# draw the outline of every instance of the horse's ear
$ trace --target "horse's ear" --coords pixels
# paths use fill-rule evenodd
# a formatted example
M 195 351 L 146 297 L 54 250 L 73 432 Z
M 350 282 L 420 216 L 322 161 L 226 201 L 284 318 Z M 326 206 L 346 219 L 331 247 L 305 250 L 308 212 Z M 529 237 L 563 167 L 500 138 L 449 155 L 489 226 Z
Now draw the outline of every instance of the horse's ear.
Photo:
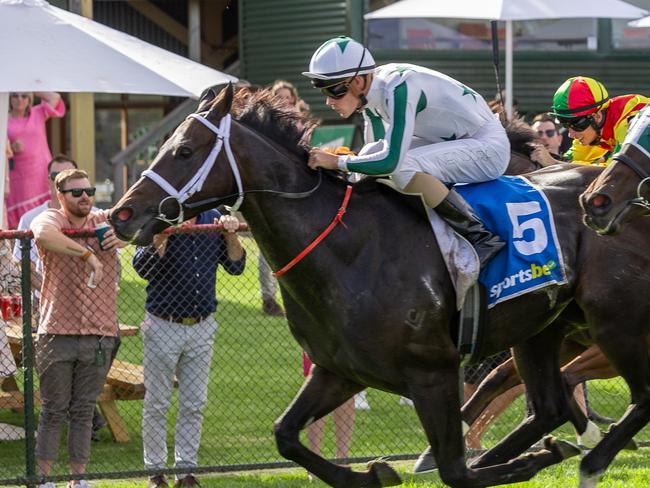
M 202 94 L 200 98 L 198 107 L 197 112 L 201 112 L 205 111 L 207 104 L 216 98 L 216 92 L 211 88 L 207 88 Z
M 228 83 L 219 93 L 216 100 L 207 116 L 208 119 L 213 120 L 219 120 L 229 113 L 232 105 L 234 94 L 232 83 Z

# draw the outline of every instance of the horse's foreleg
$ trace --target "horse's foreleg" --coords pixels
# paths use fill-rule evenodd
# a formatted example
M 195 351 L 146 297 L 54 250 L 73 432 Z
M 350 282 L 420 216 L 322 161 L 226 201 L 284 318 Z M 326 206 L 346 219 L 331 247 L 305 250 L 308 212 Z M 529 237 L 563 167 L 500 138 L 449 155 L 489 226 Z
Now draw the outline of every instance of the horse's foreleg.
M 315 365 L 312 370 L 312 374 L 305 382 L 293 402 L 276 422 L 274 431 L 278 450 L 281 455 L 297 463 L 330 485 L 336 487 L 373 487 L 390 486 L 390 484 L 383 485 L 376 474 L 382 466 L 378 466 L 369 473 L 355 473 L 350 468 L 333 464 L 307 448 L 300 442 L 299 432 L 316 420 L 328 414 L 343 404 L 355 394 L 363 389 L 361 385 L 335 375 Z
M 463 421 L 470 425 L 475 421 L 493 400 L 513 387 L 521 383 L 521 379 L 516 371 L 512 358 L 509 358 L 491 371 L 479 385 L 477 389 L 467 402 L 463 406 L 461 412 Z
M 642 429 L 650 420 L 650 360 L 646 343 L 646 335 L 640 331 L 637 335 L 621 333 L 618 327 L 609 331 L 598 331 L 597 340 L 601 348 L 616 369 L 626 381 L 630 389 L 632 400 L 632 404 L 622 418 L 612 426 L 601 442 L 585 456 L 580 465 L 581 486 L 588 487 L 595 486 L 596 480 L 607 468 L 619 451 L 627 445 L 636 433 Z

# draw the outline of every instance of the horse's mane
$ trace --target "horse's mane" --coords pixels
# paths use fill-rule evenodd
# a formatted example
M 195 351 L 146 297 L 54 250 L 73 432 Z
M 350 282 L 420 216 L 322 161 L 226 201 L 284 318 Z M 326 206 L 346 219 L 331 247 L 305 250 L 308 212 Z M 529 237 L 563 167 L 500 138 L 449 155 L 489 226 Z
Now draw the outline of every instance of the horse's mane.
M 283 147 L 303 160 L 307 158 L 308 152 L 304 142 L 308 135 L 318 122 L 308 114 L 300 113 L 286 106 L 281 99 L 272 94 L 271 89 L 254 89 L 249 87 L 239 88 L 234 97 L 231 110 L 235 120 Z
M 537 135 L 530 125 L 520 118 L 515 118 L 510 120 L 505 127 L 507 135 L 511 145 L 511 151 L 517 152 L 530 158 L 531 154 L 535 146 L 530 144 L 538 141 L 538 137 Z

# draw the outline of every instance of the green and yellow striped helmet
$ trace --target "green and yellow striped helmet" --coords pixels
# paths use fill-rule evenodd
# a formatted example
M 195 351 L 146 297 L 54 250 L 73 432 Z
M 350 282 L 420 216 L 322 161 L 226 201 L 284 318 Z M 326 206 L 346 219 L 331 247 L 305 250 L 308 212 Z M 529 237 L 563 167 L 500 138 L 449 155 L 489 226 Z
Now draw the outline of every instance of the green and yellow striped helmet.
M 609 99 L 608 93 L 603 84 L 591 78 L 579 76 L 567 79 L 557 90 L 553 98 L 553 104 L 552 109 L 549 115 L 561 118 L 566 118 L 581 117 L 598 112 Z

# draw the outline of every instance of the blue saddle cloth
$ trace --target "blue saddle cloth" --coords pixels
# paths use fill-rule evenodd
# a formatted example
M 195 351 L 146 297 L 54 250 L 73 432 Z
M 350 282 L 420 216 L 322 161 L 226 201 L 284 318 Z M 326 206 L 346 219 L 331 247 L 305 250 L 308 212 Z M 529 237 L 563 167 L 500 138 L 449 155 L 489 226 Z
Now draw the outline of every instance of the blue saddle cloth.
M 488 229 L 498 234 L 508 245 L 490 261 L 480 274 L 479 281 L 486 287 L 488 298 L 488 307 L 536 289 L 556 283 L 566 283 L 564 264 L 555 228 L 552 211 L 545 195 L 527 180 L 519 176 L 504 176 L 494 181 L 475 184 L 458 185 L 454 187 L 475 210 Z

